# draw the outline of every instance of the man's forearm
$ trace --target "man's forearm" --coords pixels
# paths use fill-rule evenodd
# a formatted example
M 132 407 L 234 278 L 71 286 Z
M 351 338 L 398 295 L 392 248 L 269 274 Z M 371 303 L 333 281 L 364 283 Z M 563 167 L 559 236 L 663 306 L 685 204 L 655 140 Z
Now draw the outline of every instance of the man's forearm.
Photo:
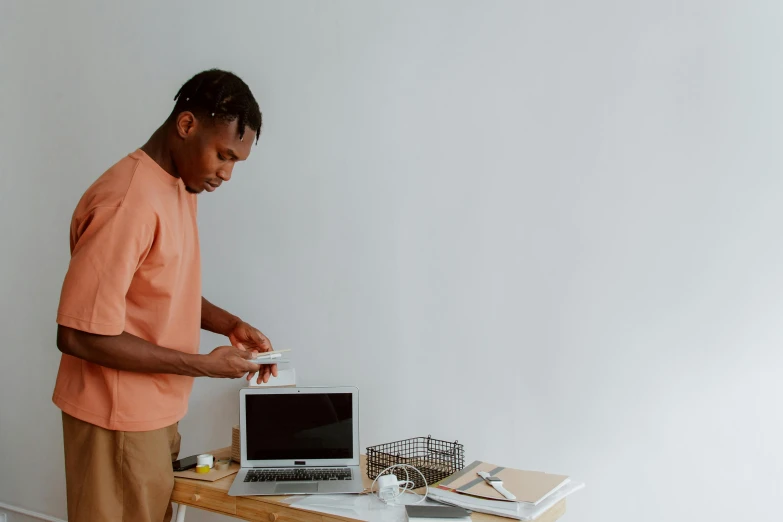
M 202 296 L 201 323 L 201 328 L 205 330 L 223 335 L 228 336 L 242 320 L 219 307 L 211 303 Z
M 145 340 L 125 332 L 117 336 L 106 336 L 91 334 L 59 325 L 57 337 L 58 348 L 64 353 L 106 367 L 126 371 L 146 373 L 162 373 L 184 375 L 193 377 L 207 375 L 207 371 L 203 366 L 203 356 L 196 354 L 190 354 L 158 346 Z

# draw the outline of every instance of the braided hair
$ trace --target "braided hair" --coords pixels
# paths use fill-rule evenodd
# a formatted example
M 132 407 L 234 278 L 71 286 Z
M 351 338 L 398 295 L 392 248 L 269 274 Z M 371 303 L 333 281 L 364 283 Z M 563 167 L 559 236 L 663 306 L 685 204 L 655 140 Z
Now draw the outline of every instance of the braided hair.
M 174 98 L 176 104 L 170 117 L 175 117 L 183 111 L 189 111 L 200 116 L 208 116 L 227 123 L 237 119 L 240 139 L 243 139 L 246 125 L 256 132 L 256 144 L 260 136 L 262 123 L 262 115 L 255 99 L 247 84 L 233 73 L 217 69 L 212 69 L 197 74 L 181 87 Z

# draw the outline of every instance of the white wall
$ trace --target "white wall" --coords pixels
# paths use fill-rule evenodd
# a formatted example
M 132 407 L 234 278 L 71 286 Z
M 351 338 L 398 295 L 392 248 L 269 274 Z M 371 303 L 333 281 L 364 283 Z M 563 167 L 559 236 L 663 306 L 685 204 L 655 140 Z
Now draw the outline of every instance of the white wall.
M 65 505 L 59 413 L 49 400 L 59 359 L 54 343 L 56 305 L 68 258 L 68 223 L 73 207 L 90 182 L 121 156 L 142 144 L 171 108 L 174 93 L 189 76 L 212 65 L 234 70 L 252 86 L 265 113 L 262 142 L 229 185 L 199 200 L 205 296 L 260 326 L 279 348 L 291 348 L 303 384 L 354 384 L 362 388 L 362 446 L 425 434 L 463 441 L 469 458 L 570 474 L 589 485 L 570 500 L 567 520 L 598 522 L 681 520 L 776 520 L 783 487 L 781 396 L 783 392 L 783 262 L 780 141 L 783 130 L 783 5 L 776 1 L 647 1 L 238 2 L 37 2 L 5 0 L 0 7 L 0 218 L 3 224 L 0 411 L 0 450 L 6 473 L 0 474 L 0 501 L 65 518 Z M 184 455 L 228 443 L 240 382 L 199 380 L 182 426 Z M 217 336 L 203 336 L 203 352 L 222 342 Z

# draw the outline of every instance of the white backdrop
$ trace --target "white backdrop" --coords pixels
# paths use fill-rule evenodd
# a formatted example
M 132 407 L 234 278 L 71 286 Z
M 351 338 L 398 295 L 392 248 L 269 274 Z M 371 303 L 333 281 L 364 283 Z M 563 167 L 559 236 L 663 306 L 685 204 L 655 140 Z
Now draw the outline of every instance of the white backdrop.
M 0 5 L 0 217 L 3 223 L 0 412 L 0 450 L 7 473 L 0 474 L 0 501 L 65 518 L 65 503 L 59 411 L 49 402 L 60 355 L 54 344 L 56 306 L 68 258 L 68 224 L 77 199 L 97 175 L 142 143 L 170 111 L 177 88 L 194 73 L 213 66 L 234 70 L 253 88 L 264 112 L 265 132 L 251 157 L 218 192 L 199 199 L 205 294 L 208 298 L 260 327 L 278 348 L 291 348 L 302 384 L 351 384 L 361 388 L 362 446 L 420 435 L 460 440 L 470 459 L 569 474 L 589 486 L 570 500 L 566 520 L 601 522 L 680 520 L 774 520 L 783 489 L 781 316 L 783 312 L 781 171 L 783 6 L 775 1 L 364 2 L 360 1 L 242 2 L 45 2 L 4 0 Z M 237 381 L 198 380 L 182 427 L 184 456 L 227 443 L 236 418 Z M 202 352 L 225 342 L 217 336 L 204 335 Z M 193 521 L 219 520 L 215 515 L 192 514 Z

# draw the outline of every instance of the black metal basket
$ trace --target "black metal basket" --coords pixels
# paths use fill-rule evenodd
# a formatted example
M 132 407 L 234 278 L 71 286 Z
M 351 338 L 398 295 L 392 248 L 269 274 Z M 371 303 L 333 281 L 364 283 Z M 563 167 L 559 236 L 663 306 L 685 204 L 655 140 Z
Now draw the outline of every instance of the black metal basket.
M 369 478 L 374 480 L 388 467 L 398 464 L 405 464 L 416 467 L 426 478 L 427 484 L 431 485 L 457 472 L 464 468 L 464 446 L 456 441 L 451 442 L 434 439 L 428 436 L 414 438 L 373 446 L 367 448 L 367 473 Z M 408 476 L 414 483 L 416 489 L 424 486 L 421 476 L 415 471 L 408 469 Z M 404 480 L 405 474 L 402 470 L 397 469 L 387 473 L 394 473 L 399 479 Z

